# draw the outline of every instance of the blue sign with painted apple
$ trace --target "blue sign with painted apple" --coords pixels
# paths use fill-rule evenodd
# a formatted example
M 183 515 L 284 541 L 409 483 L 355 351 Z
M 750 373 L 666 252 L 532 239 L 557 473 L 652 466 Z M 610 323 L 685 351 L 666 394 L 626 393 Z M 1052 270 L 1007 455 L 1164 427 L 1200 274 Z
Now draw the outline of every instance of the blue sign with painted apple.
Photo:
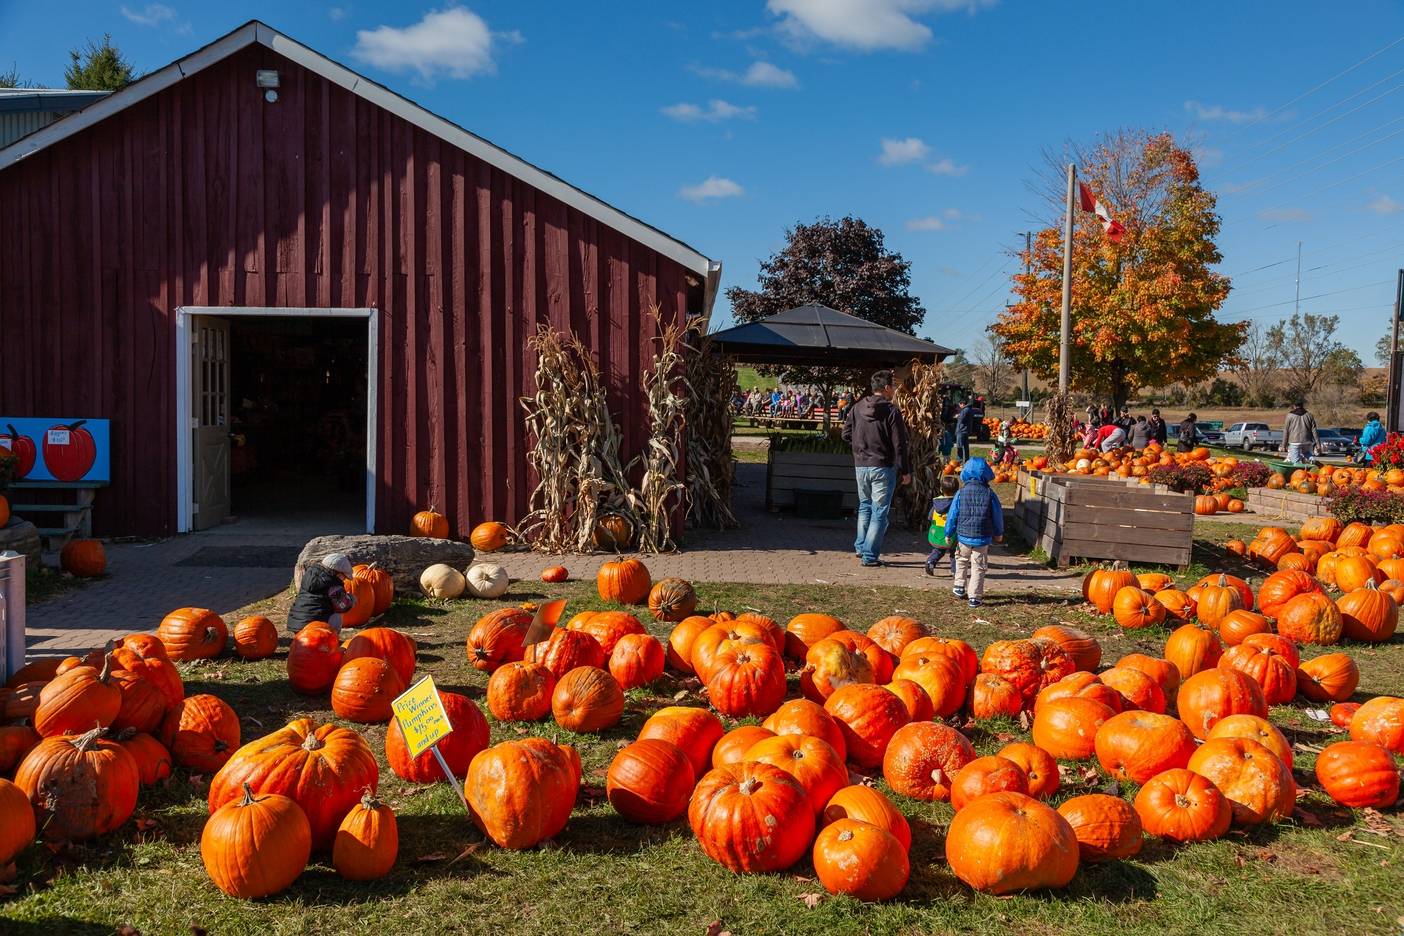
M 0 449 L 6 450 L 17 459 L 13 481 L 106 483 L 110 481 L 110 444 L 109 421 L 104 419 L 64 419 L 0 416 Z

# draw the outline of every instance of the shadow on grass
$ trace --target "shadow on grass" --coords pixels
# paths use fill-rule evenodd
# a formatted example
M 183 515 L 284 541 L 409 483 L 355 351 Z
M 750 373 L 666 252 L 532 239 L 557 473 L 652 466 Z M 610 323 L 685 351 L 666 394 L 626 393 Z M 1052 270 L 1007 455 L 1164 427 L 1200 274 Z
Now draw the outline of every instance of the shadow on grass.
M 75 934 L 75 936 L 87 936 L 87 934 L 111 934 L 114 929 L 110 926 L 86 921 L 66 916 L 53 916 L 34 921 L 22 921 L 10 919 L 3 919 L 3 932 L 9 936 L 55 936 L 55 934 Z

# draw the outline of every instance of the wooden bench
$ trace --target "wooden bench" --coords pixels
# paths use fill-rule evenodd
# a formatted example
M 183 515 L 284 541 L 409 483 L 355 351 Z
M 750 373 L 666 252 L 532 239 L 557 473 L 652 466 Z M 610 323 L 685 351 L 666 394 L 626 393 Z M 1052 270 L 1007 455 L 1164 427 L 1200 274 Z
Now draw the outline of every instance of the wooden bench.
M 31 491 L 44 498 L 69 502 L 11 503 L 12 514 L 31 520 L 48 549 L 59 549 L 74 537 L 91 538 L 91 511 L 97 489 L 107 486 L 106 482 L 19 481 L 10 482 L 11 491 Z M 71 492 L 71 496 L 65 497 L 64 492 Z

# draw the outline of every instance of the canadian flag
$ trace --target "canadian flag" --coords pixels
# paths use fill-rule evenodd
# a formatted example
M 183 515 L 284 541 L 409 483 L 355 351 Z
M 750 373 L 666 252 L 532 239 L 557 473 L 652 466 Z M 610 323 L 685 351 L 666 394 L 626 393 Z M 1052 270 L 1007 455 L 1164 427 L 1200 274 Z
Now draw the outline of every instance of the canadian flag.
M 1086 184 L 1079 182 L 1080 207 L 1082 211 L 1096 214 L 1101 221 L 1105 235 L 1109 241 L 1116 243 L 1120 241 L 1125 230 L 1121 224 L 1112 218 L 1110 213 L 1106 206 L 1097 199 Z

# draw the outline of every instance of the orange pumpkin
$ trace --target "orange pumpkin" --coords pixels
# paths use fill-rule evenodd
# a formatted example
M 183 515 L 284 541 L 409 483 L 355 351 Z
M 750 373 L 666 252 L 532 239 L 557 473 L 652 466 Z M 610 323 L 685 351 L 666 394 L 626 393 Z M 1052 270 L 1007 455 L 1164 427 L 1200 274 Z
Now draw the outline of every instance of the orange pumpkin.
M 1204 739 L 1218 721 L 1235 714 L 1250 714 L 1266 718 L 1268 711 L 1262 690 L 1252 678 L 1235 670 L 1216 667 L 1202 671 L 1183 682 L 1177 695 L 1177 712 L 1196 738 Z
M 949 800 L 955 777 L 962 768 L 976 758 L 976 751 L 963 734 L 948 726 L 934 721 L 907 724 L 893 734 L 882 758 L 883 775 L 894 792 L 928 802 Z
M 1146 833 L 1179 842 L 1212 840 L 1222 836 L 1229 828 L 1233 818 L 1232 806 L 1219 789 L 1208 779 L 1187 769 L 1179 768 L 1166 771 L 1148 780 L 1136 795 L 1133 805 Z
M 1090 572 L 1083 578 L 1083 597 L 1096 607 L 1101 614 L 1110 613 L 1117 593 L 1124 587 L 1138 585 L 1136 578 L 1128 569 L 1114 567 L 1096 569 Z
M 1242 714 L 1227 717 L 1216 723 L 1209 733 L 1208 739 L 1227 738 L 1246 738 L 1260 744 L 1279 757 L 1289 769 L 1293 766 L 1293 751 L 1290 743 L 1279 729 L 1266 719 L 1258 716 Z
M 1116 714 L 1111 708 L 1093 699 L 1072 696 L 1053 700 L 1038 707 L 1032 726 L 1033 743 L 1060 760 L 1085 760 L 1095 753 L 1095 736 L 1100 726 Z
M 1257 598 L 1261 613 L 1269 617 L 1278 618 L 1288 603 L 1297 596 L 1310 593 L 1324 594 L 1323 590 L 1315 578 L 1306 572 L 1291 570 L 1275 572 L 1267 577 L 1259 588 Z
M 1286 764 L 1266 747 L 1251 739 L 1221 737 L 1208 739 L 1190 758 L 1188 769 L 1210 780 L 1230 803 L 1234 825 L 1251 826 L 1284 818 L 1292 813 L 1295 806 L 1296 785 Z
M 1338 643 L 1343 631 L 1343 619 L 1340 609 L 1320 590 L 1297 595 L 1280 608 L 1277 615 L 1278 634 L 1296 642 L 1327 645 Z
M 1290 701 L 1296 695 L 1296 670 L 1293 661 L 1271 649 L 1245 642 L 1225 651 L 1218 663 L 1218 668 L 1235 670 L 1252 678 L 1262 691 L 1264 699 L 1268 705 L 1283 704 Z
M 1297 671 L 1297 688 L 1304 697 L 1315 702 L 1343 702 L 1349 699 L 1358 685 L 1360 677 L 1359 669 L 1353 658 L 1346 653 L 1331 653 L 1300 662 Z
M 1094 739 L 1094 749 L 1098 760 L 1104 770 L 1116 779 L 1142 783 L 1165 770 L 1185 766 L 1196 747 L 1194 736 L 1183 722 L 1165 714 L 1143 711 L 1127 711 L 1108 720 L 1099 728 Z
M 1224 646 L 1235 646 L 1251 634 L 1268 632 L 1271 628 L 1271 621 L 1265 615 L 1245 610 L 1238 610 L 1230 613 L 1219 624 L 1219 635 Z
M 1136 586 L 1126 586 L 1119 590 L 1114 598 L 1112 612 L 1117 623 L 1125 629 L 1132 630 L 1154 626 L 1162 622 L 1166 615 L 1166 608 L 1149 593 Z
M 1000 792 L 981 797 L 956 814 L 946 834 L 946 859 L 954 875 L 975 890 L 998 895 L 1044 888 L 1066 887 L 1076 873 L 1079 849 L 1077 837 L 1069 822 L 1049 807 L 1026 795 L 1014 792 Z
M 1077 839 L 1081 860 L 1091 862 L 1126 859 L 1135 856 L 1141 849 L 1143 841 L 1142 825 L 1139 817 L 1129 803 L 1119 797 L 1105 794 L 1089 794 L 1071 798 L 1058 807 L 1058 812 L 1071 826 Z
M 1222 652 L 1220 640 L 1214 631 L 1197 624 L 1185 624 L 1175 630 L 1166 641 L 1164 655 L 1175 667 L 1183 681 L 1205 669 L 1216 665 Z
M 1373 580 L 1368 580 L 1363 587 L 1348 592 L 1337 599 L 1336 605 L 1341 614 L 1342 632 L 1346 637 L 1368 643 L 1379 643 L 1389 640 L 1395 633 L 1398 623 L 1398 605 L 1392 596 L 1379 588 Z

